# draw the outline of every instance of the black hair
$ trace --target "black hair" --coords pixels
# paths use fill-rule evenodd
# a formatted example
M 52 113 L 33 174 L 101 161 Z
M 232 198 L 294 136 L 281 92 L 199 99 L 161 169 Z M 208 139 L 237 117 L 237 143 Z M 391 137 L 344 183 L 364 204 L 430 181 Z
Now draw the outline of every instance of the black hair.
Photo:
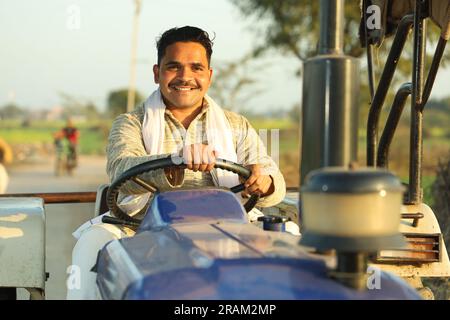
M 158 65 L 159 65 L 165 53 L 167 47 L 172 44 L 176 42 L 195 42 L 201 44 L 205 48 L 209 65 L 210 63 L 212 52 L 213 39 L 209 39 L 209 34 L 205 31 L 199 28 L 190 26 L 185 26 L 179 28 L 175 27 L 166 31 L 161 35 L 157 41 L 158 59 Z

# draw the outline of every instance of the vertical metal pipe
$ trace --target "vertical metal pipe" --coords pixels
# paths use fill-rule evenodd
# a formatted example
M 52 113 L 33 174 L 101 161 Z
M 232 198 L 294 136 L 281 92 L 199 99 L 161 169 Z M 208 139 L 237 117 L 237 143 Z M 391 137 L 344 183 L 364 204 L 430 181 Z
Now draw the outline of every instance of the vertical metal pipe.
M 405 105 L 407 98 L 411 94 L 412 90 L 412 83 L 404 83 L 399 89 L 396 94 L 391 110 L 381 137 L 378 149 L 377 162 L 377 167 L 386 167 L 387 169 L 389 151 L 390 145 Z
M 337 265 L 335 271 L 330 272 L 330 276 L 346 286 L 360 291 L 367 290 L 367 283 L 368 275 L 367 271 L 368 261 L 368 254 L 361 252 L 341 252 L 337 251 L 336 256 L 337 261 Z
M 375 87 L 375 77 L 373 67 L 373 46 L 369 41 L 367 23 L 367 0 L 363 0 L 363 6 L 362 11 L 363 9 L 364 23 L 364 28 L 365 44 L 367 48 L 366 56 L 367 56 L 368 81 L 370 94 L 370 103 L 372 103 L 374 97 Z
M 319 54 L 339 54 L 343 52 L 344 39 L 344 0 L 320 0 L 320 27 L 319 50 Z
M 371 102 L 372 102 L 374 98 L 375 84 L 376 81 L 374 72 L 373 67 L 373 45 L 369 44 L 368 44 L 367 51 L 367 62 L 368 74 L 369 86 Z
M 404 16 L 400 22 L 391 48 L 376 91 L 369 111 L 367 126 L 367 166 L 376 166 L 376 153 L 378 134 L 378 124 L 380 113 L 388 91 L 401 54 L 409 32 L 414 22 L 414 15 L 411 14 Z
M 427 78 L 425 85 L 423 95 L 422 104 L 420 109 L 422 112 L 430 96 L 440 63 L 442 59 L 443 55 L 447 42 L 448 41 L 441 37 L 440 36 L 437 46 Z
M 422 201 L 421 183 L 422 145 L 422 124 L 423 118 L 421 108 L 423 96 L 424 82 L 424 71 L 426 40 L 425 33 L 426 27 L 426 23 L 422 15 L 422 6 L 423 0 L 416 0 L 416 8 L 414 18 L 414 47 L 413 70 L 413 80 L 412 78 L 413 89 L 411 103 L 411 117 L 410 140 L 410 161 L 408 203 L 417 204 Z
M 344 0 L 320 0 L 320 19 L 321 25 L 319 45 L 319 54 L 309 59 L 304 63 L 301 125 L 301 140 L 300 182 L 304 183 L 306 175 L 312 170 L 327 166 L 345 166 L 357 160 L 357 145 L 359 77 L 359 62 L 356 58 L 343 54 L 343 48 Z

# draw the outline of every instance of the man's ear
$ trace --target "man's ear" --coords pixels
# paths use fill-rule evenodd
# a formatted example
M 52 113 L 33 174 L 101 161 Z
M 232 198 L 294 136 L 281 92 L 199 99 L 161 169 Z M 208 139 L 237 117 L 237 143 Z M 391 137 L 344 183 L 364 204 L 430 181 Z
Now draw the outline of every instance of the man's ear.
M 154 82 L 157 84 L 159 83 L 159 67 L 156 63 L 153 67 L 154 78 Z
M 213 70 L 211 67 L 209 70 L 209 76 L 210 84 L 212 81 L 213 74 Z

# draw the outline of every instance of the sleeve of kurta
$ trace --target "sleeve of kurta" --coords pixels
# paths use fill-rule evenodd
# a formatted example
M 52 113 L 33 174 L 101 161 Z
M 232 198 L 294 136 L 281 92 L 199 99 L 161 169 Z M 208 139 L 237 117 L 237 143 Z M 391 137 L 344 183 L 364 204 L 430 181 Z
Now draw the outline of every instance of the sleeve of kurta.
M 274 160 L 267 154 L 266 148 L 261 138 L 245 117 L 241 116 L 239 127 L 237 135 L 237 148 L 238 162 L 246 166 L 253 164 L 261 164 L 262 174 L 271 176 L 274 184 L 274 192 L 266 197 L 261 197 L 257 204 L 260 207 L 268 207 L 276 205 L 283 200 L 286 194 L 286 184 L 283 176 Z M 261 131 L 263 138 L 265 138 L 267 131 Z M 278 152 L 277 148 L 270 148 L 274 151 Z M 271 143 L 276 143 L 276 141 L 271 141 Z
M 150 160 L 157 159 L 169 156 L 169 154 L 153 155 L 148 155 L 145 149 L 142 137 L 142 127 L 140 119 L 135 112 L 119 115 L 113 123 L 109 135 L 107 149 L 107 172 L 111 182 L 117 178 L 128 169 L 132 167 Z M 170 183 L 166 176 L 164 169 L 158 169 L 142 175 L 141 178 L 156 187 L 161 191 L 170 189 L 183 183 L 184 177 L 180 177 L 179 181 L 174 181 L 174 185 Z M 121 194 L 139 194 L 148 192 L 149 191 L 131 181 L 122 186 Z

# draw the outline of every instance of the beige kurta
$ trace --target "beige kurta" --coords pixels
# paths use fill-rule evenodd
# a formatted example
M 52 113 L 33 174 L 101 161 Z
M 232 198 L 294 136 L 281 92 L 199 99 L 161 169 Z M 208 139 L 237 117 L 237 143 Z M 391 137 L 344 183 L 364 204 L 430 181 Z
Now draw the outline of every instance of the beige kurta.
M 144 107 L 142 103 L 134 111 L 118 116 L 111 127 L 107 149 L 108 160 L 107 165 L 107 173 L 112 181 L 129 168 L 149 160 L 168 156 L 169 152 L 162 155 L 148 155 L 145 149 L 142 136 L 142 126 L 144 115 Z M 263 174 L 269 174 L 274 182 L 275 190 L 273 194 L 260 199 L 257 205 L 261 207 L 268 207 L 279 203 L 285 196 L 286 188 L 284 179 L 275 162 L 267 155 L 264 145 L 256 132 L 245 117 L 229 111 L 223 110 L 231 126 L 233 142 L 237 153 L 238 163 L 243 165 L 258 164 L 262 166 Z M 174 145 L 178 151 L 182 148 L 185 137 L 189 135 L 190 141 L 194 143 L 202 143 L 207 144 L 206 137 L 206 114 L 209 109 L 206 103 L 202 110 L 186 130 L 167 108 L 165 115 L 165 137 L 163 142 L 165 151 L 173 150 Z M 195 172 L 186 169 L 183 180 L 176 182 L 184 187 L 218 186 L 217 177 L 215 173 Z M 142 176 L 161 190 L 166 190 L 172 188 L 162 168 Z M 139 194 L 147 191 L 134 183 L 130 182 L 122 187 L 122 193 L 127 194 Z

